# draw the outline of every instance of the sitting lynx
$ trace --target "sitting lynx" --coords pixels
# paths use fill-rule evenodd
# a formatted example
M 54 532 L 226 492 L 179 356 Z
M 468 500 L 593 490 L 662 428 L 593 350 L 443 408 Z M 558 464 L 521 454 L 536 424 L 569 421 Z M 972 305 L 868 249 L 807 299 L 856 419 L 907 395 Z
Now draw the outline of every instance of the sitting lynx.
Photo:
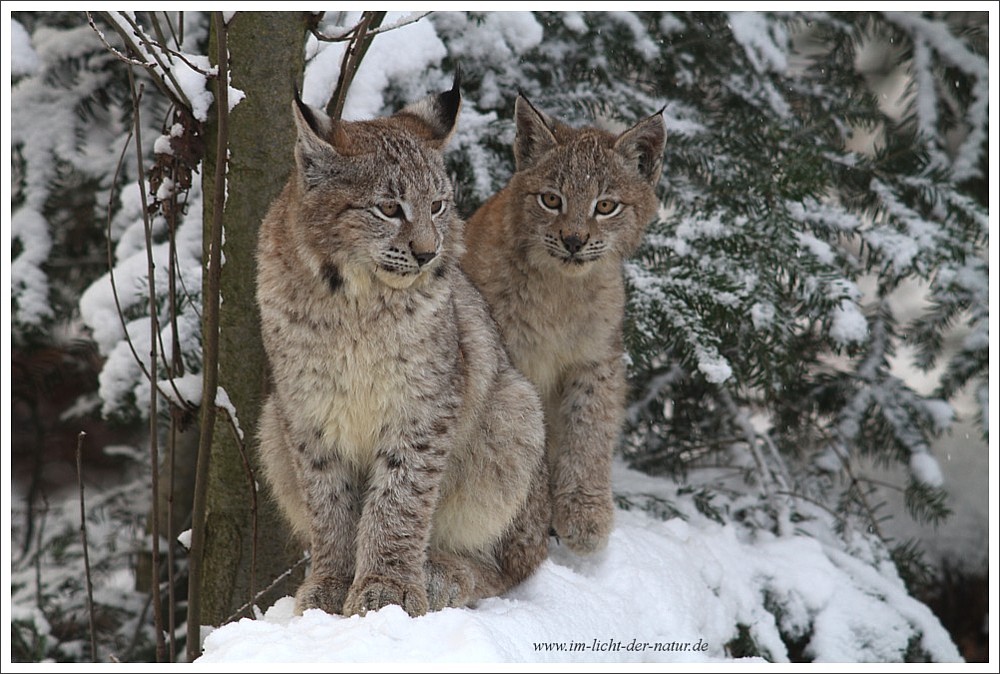
M 458 267 L 464 223 L 458 218 L 440 152 L 453 131 L 461 102 L 457 81 L 453 90 L 427 98 L 390 117 L 362 122 L 336 122 L 297 101 L 293 108 L 297 129 L 296 170 L 261 224 L 257 294 L 273 385 L 262 412 L 260 438 L 265 476 L 278 503 L 311 551 L 311 572 L 296 594 L 296 610 L 319 608 L 331 613 L 360 614 L 396 603 L 413 616 L 503 592 L 529 575 L 547 555 L 548 517 L 542 410 L 535 389 L 512 367 L 485 302 Z
M 618 136 L 595 128 L 572 129 L 537 110 L 521 95 L 515 103 L 516 133 L 514 148 L 516 171 L 507 186 L 483 205 L 467 222 L 467 249 L 462 266 L 489 302 L 514 363 L 536 386 L 543 399 L 547 432 L 547 454 L 552 504 L 551 525 L 558 537 L 576 552 L 588 553 L 604 547 L 612 525 L 611 458 L 620 434 L 625 403 L 622 325 L 625 298 L 622 263 L 637 247 L 659 204 L 653 192 L 660 176 L 665 139 L 662 114 L 653 115 Z

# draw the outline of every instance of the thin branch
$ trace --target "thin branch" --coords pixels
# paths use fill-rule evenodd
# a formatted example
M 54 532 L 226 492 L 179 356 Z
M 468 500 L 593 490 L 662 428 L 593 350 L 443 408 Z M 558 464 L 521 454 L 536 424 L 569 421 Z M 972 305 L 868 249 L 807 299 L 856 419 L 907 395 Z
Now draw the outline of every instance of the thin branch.
M 248 602 L 240 607 L 223 622 L 231 622 L 237 619 L 249 608 L 268 592 L 275 588 L 278 584 L 288 577 L 309 560 L 310 556 L 307 551 L 298 561 L 277 577 L 266 587 L 259 592 Z
M 151 553 L 152 581 L 151 590 L 153 595 L 157 661 L 164 662 L 166 655 L 166 647 L 163 634 L 163 620 L 158 580 L 159 566 L 159 518 L 157 469 L 158 463 L 157 430 L 157 405 L 159 394 L 156 377 L 157 371 L 157 343 L 159 330 L 156 306 L 155 271 L 155 264 L 153 259 L 152 228 L 149 218 L 145 189 L 140 189 L 144 224 L 149 292 L 149 305 L 151 329 L 150 344 L 150 366 L 148 375 L 150 386 L 149 419 L 149 436 L 152 478 Z M 141 131 L 139 101 L 142 87 L 137 88 L 133 68 L 129 67 L 128 72 L 133 105 L 134 130 L 138 176 L 141 185 L 145 185 L 141 137 Z
M 385 12 L 363 12 L 361 19 L 355 28 L 355 32 L 345 50 L 336 87 L 333 96 L 327 106 L 326 111 L 332 121 L 340 120 L 348 91 L 361 62 L 371 43 L 373 36 L 368 30 L 378 26 L 385 16 Z
M 156 74 L 157 69 L 163 74 L 158 77 L 165 85 L 168 80 L 171 85 L 165 88 L 172 91 L 171 100 L 179 101 L 188 110 L 192 109 L 191 103 L 177 81 L 169 64 L 163 61 L 160 55 L 162 51 L 154 41 L 150 39 L 142 29 L 128 14 L 118 13 L 132 29 L 134 35 L 138 37 L 145 50 L 154 60 L 156 65 L 150 64 L 146 67 L 151 73 Z M 126 40 L 131 41 L 124 29 L 117 22 L 113 21 L 116 25 L 119 33 Z M 133 49 L 138 53 L 142 53 L 138 46 L 132 43 Z M 113 18 L 112 13 L 105 13 L 109 18 Z
M 344 29 L 336 33 L 328 34 L 324 34 L 315 27 L 310 28 L 311 34 L 320 41 L 327 42 L 343 42 L 353 39 L 356 35 L 361 22 L 352 27 Z M 370 37 L 393 30 L 416 22 L 433 12 L 414 12 L 401 18 L 392 24 L 382 27 L 375 28 L 366 32 Z
M 256 575 L 258 534 L 258 497 L 256 477 L 248 458 L 245 445 L 236 422 L 229 410 L 224 408 L 219 408 L 224 410 L 248 479 L 251 501 L 250 507 L 251 525 L 252 529 L 251 546 L 250 574 L 248 586 L 248 593 L 253 603 Z
M 86 432 L 82 431 L 78 435 L 78 440 L 76 450 L 76 460 L 80 506 L 80 516 L 81 520 L 80 529 L 87 593 L 87 602 L 89 618 L 89 625 L 91 652 L 91 662 L 98 662 L 96 631 L 96 620 L 93 596 L 93 589 L 87 535 L 85 502 L 84 495 L 84 484 L 82 474 L 82 448 Z
M 113 206 L 115 194 L 114 186 L 117 182 L 128 148 L 135 131 L 130 130 L 117 163 L 109 191 L 106 228 L 107 258 L 109 277 L 113 298 L 125 340 L 135 361 L 139 367 L 142 374 L 146 379 L 152 379 L 146 367 L 145 362 L 138 354 L 129 332 L 120 300 L 115 279 L 115 268 L 111 234 Z M 145 185 L 142 166 L 140 165 L 138 182 L 143 203 L 143 218 L 147 217 L 145 194 Z M 179 406 L 184 400 L 171 377 L 169 381 Z M 170 396 L 160 388 L 157 382 L 157 390 L 170 401 Z M 135 113 L 138 118 L 139 111 L 136 106 Z M 143 96 L 140 90 L 138 100 Z M 141 144 L 136 146 L 141 149 Z
M 123 53 L 109 43 L 103 31 L 95 23 L 92 13 L 88 11 L 86 14 L 89 24 L 108 51 L 112 53 L 117 58 L 126 64 L 132 66 L 137 66 L 145 68 L 150 67 L 146 61 L 132 58 Z
M 214 12 L 213 19 L 217 41 L 217 65 L 218 73 L 216 99 L 218 122 L 214 180 L 214 195 L 206 286 L 203 298 L 204 329 L 203 340 L 203 378 L 202 411 L 192 516 L 192 536 L 189 560 L 189 577 L 187 649 L 188 662 L 193 662 L 200 654 L 201 597 L 202 567 L 204 552 L 209 466 L 216 414 L 215 402 L 218 385 L 219 329 L 223 212 L 225 203 L 228 133 L 228 60 L 227 29 L 221 12 Z
M 175 466 L 177 435 L 177 411 L 171 411 L 171 416 L 167 454 L 167 461 L 169 480 L 167 487 L 167 518 L 168 540 L 167 555 L 167 593 L 169 598 L 168 607 L 169 662 L 176 662 L 177 637 L 176 632 L 176 606 L 177 602 L 176 589 L 175 566 L 176 533 L 174 527 Z

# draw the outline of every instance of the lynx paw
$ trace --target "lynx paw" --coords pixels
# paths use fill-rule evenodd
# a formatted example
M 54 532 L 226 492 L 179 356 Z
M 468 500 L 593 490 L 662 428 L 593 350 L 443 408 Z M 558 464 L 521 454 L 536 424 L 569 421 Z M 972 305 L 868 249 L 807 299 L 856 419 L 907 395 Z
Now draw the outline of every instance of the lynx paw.
M 309 609 L 318 608 L 330 614 L 340 614 L 351 583 L 350 579 L 345 579 L 333 576 L 318 576 L 313 574 L 306 579 L 296 593 L 296 613 L 300 614 Z
M 561 542 L 566 544 L 572 551 L 581 554 L 589 554 L 605 548 L 612 527 L 614 511 L 613 501 L 609 498 L 573 492 L 556 496 L 553 501 L 552 525 Z
M 384 577 L 370 576 L 354 582 L 343 605 L 343 615 L 364 615 L 369 611 L 374 611 L 393 604 L 401 606 L 412 618 L 426 614 L 429 608 L 427 592 L 423 585 L 405 584 Z
M 470 570 L 463 564 L 450 560 L 436 559 L 428 562 L 426 566 L 427 576 L 427 592 L 430 611 L 436 611 L 448 607 L 458 607 L 467 605 L 472 599 L 472 592 L 474 584 Z

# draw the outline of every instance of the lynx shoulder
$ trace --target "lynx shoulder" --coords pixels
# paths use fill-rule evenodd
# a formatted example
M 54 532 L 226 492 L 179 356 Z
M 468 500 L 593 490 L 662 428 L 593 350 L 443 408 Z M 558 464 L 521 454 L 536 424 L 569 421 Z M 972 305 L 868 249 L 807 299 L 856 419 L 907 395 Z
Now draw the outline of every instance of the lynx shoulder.
M 259 436 L 264 473 L 270 491 L 311 554 L 311 570 L 296 596 L 298 611 L 317 607 L 333 613 L 355 614 L 397 603 L 412 615 L 501 593 L 530 574 L 546 555 L 548 531 L 542 410 L 535 389 L 512 367 L 485 302 L 459 268 L 464 223 L 457 215 L 441 152 L 455 126 L 461 103 L 457 80 L 453 90 L 413 103 L 391 117 L 359 122 L 335 122 L 297 100 L 292 109 L 296 124 L 295 171 L 261 224 L 258 252 L 257 296 L 272 385 L 262 411 Z
M 605 546 L 612 524 L 611 462 L 623 421 L 626 393 L 622 335 L 625 295 L 622 264 L 636 249 L 659 204 L 654 191 L 661 173 L 665 131 L 662 115 L 652 115 L 619 135 L 595 128 L 572 128 L 536 109 L 521 95 L 515 103 L 516 137 L 514 147 L 516 171 L 506 187 L 485 203 L 468 221 L 463 267 L 488 300 L 515 365 L 538 387 L 545 410 L 553 530 L 572 550 L 587 553 Z

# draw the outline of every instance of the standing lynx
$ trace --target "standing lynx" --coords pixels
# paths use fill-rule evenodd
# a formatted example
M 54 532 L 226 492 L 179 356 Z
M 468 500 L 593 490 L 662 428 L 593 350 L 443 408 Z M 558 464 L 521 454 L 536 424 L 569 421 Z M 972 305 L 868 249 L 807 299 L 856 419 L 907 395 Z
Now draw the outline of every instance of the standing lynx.
M 311 571 L 296 595 L 296 610 L 315 608 L 350 616 L 398 603 L 412 616 L 503 592 L 529 575 L 547 554 L 548 525 L 542 412 L 536 390 L 512 367 L 485 302 L 458 267 L 464 223 L 458 218 L 440 152 L 453 131 L 461 101 L 456 82 L 453 90 L 427 98 L 390 117 L 361 122 L 335 122 L 298 101 L 292 108 L 297 127 L 296 170 L 262 222 L 258 252 L 257 294 L 273 385 L 262 412 L 260 438 L 266 480 L 294 530 L 311 549 Z
M 552 513 L 551 525 L 558 537 L 576 552 L 589 553 L 605 546 L 612 524 L 611 459 L 621 431 L 625 402 L 622 326 L 625 296 L 622 263 L 637 247 L 659 204 L 653 192 L 660 176 L 665 137 L 662 115 L 653 115 L 618 136 L 595 128 L 572 129 L 534 108 L 520 95 L 515 103 L 516 135 L 514 149 L 517 170 L 506 187 L 483 205 L 469 220 L 463 267 L 488 300 L 514 363 L 537 386 L 544 404 Z

